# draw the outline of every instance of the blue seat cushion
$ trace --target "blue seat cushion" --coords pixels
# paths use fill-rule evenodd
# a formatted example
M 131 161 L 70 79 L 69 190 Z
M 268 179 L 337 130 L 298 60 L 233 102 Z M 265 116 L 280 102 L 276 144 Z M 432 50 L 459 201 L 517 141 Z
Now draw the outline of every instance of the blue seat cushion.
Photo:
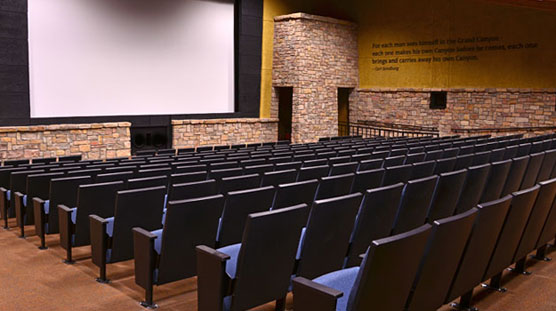
M 163 229 L 159 229 L 159 230 L 152 231 L 149 233 L 156 235 L 157 237 L 154 241 L 154 247 L 155 251 L 159 254 L 161 253 L 161 249 L 162 239 Z
M 106 232 L 109 237 L 112 237 L 113 235 L 114 221 L 114 217 L 112 217 L 104 219 L 109 222 L 107 223 L 106 227 Z
M 71 211 L 72 212 L 71 215 L 71 220 L 73 224 L 76 224 L 77 208 L 72 208 Z
M 236 276 L 237 266 L 237 262 L 239 254 L 241 247 L 241 243 L 239 243 L 220 248 L 216 250 L 220 252 L 226 254 L 230 256 L 230 258 L 226 263 L 226 272 L 231 279 L 234 279 Z
M 167 209 L 165 206 L 163 209 L 162 221 L 162 225 L 164 225 L 167 211 Z
M 50 202 L 51 201 L 47 200 L 45 201 L 44 202 L 44 211 L 47 216 L 49 214 L 50 206 Z
M 11 199 L 11 190 L 7 190 L 6 193 L 6 197 L 7 201 L 10 201 Z
M 26 208 L 27 204 L 27 195 L 24 195 L 23 198 L 23 204 Z
M 163 204 L 164 211 L 166 209 L 167 205 L 168 196 L 166 193 L 164 199 L 164 206 Z
M 352 267 L 354 268 L 345 269 L 332 272 L 319 277 L 312 280 L 315 282 L 326 286 L 343 292 L 343 296 L 338 300 L 336 310 L 338 311 L 342 311 L 347 309 L 348 300 L 351 291 L 353 287 L 359 271 L 360 267 Z
M 297 251 L 296 256 L 296 260 L 298 260 L 301 258 L 301 254 L 304 242 L 306 230 L 306 228 L 305 226 L 302 230 L 301 235 L 299 242 Z

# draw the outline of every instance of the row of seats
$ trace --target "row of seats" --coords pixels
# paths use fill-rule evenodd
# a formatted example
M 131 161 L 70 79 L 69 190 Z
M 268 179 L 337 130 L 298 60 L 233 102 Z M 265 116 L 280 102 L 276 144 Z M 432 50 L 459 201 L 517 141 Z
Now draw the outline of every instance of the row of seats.
M 331 174 L 331 170 L 329 166 L 330 162 L 330 158 L 328 158 L 326 173 L 324 173 L 324 168 L 319 175 L 319 180 L 310 180 L 305 182 L 305 184 L 301 183 L 299 183 L 304 185 L 306 184 L 311 186 L 315 188 L 315 189 L 321 188 L 322 189 L 322 185 L 331 184 L 329 185 L 337 184 L 344 189 L 348 190 L 343 190 L 336 194 L 333 193 L 335 188 L 331 187 L 332 190 L 320 191 L 325 194 L 328 193 L 329 195 L 332 194 L 332 196 L 341 195 L 347 191 L 347 193 L 354 192 L 359 192 L 353 190 L 352 187 L 346 187 L 345 184 L 362 184 L 359 182 L 354 182 L 354 179 L 367 173 L 368 175 L 368 170 L 364 170 L 359 172 L 356 172 L 354 176 L 351 170 L 349 173 L 337 176 L 325 177 Z M 220 177 L 215 180 L 205 180 L 200 183 L 203 184 L 212 184 L 213 189 L 217 189 L 215 194 L 211 194 L 211 196 L 218 196 L 216 193 L 218 192 L 222 192 L 225 194 L 217 198 L 213 198 L 215 201 L 222 200 L 223 202 L 228 202 L 229 198 L 225 198 L 231 194 L 235 195 L 235 193 L 229 193 L 230 190 L 236 190 L 234 189 L 228 189 L 222 190 L 222 188 L 216 186 L 217 181 L 222 184 L 226 184 L 230 180 L 230 184 L 235 184 L 239 186 L 244 182 L 250 186 L 245 187 L 250 188 L 257 185 L 258 182 L 254 182 L 250 184 L 248 182 L 248 180 L 253 180 L 260 181 L 261 177 L 262 177 L 264 181 L 264 175 L 271 172 L 264 172 L 262 176 L 258 176 L 259 173 L 251 174 L 246 175 L 238 177 Z M 75 226 L 76 220 L 78 219 L 72 219 L 72 217 L 79 217 L 80 213 L 76 213 L 76 208 L 69 208 L 65 206 L 60 206 L 60 218 L 59 223 L 62 224 L 65 220 L 66 226 L 60 225 L 64 228 L 68 229 L 72 229 L 72 228 L 76 230 L 87 231 L 85 226 Z M 138 199 L 141 195 L 139 195 L 143 192 L 151 192 L 151 191 L 134 190 L 131 188 L 133 190 L 126 190 L 118 192 L 113 190 L 109 190 L 108 192 L 113 194 L 112 197 L 113 198 L 121 193 L 127 191 L 130 193 L 128 197 L 128 202 L 135 202 L 135 204 L 140 204 L 140 203 L 144 204 L 145 201 Z M 149 179 L 153 180 L 157 179 L 160 180 L 164 180 L 163 187 L 156 187 L 148 190 L 152 190 L 152 193 L 158 193 L 153 197 L 160 197 L 159 193 L 162 193 L 162 202 L 164 202 L 164 197 L 166 194 L 166 185 L 168 185 L 168 178 L 165 176 L 160 176 L 158 177 L 154 176 L 152 177 L 142 178 L 145 179 Z M 381 171 L 384 175 L 386 172 L 395 172 L 396 170 L 390 169 L 389 165 L 392 165 L 396 163 L 386 163 L 386 160 L 380 159 L 380 166 L 381 167 L 373 169 L 377 172 L 371 172 L 376 175 L 372 176 L 379 176 Z M 83 181 L 85 184 L 81 184 L 76 188 L 80 189 L 77 191 L 73 190 L 73 194 L 79 192 L 80 194 L 82 190 L 88 186 L 92 188 L 96 184 L 89 185 L 85 185 L 87 183 L 91 183 L 93 178 L 98 179 L 98 177 L 102 175 L 115 174 L 119 173 L 107 173 L 103 174 L 99 174 L 95 176 L 88 176 L 88 181 L 86 176 Z M 103 264 L 98 262 L 101 261 L 105 258 L 104 261 L 109 258 L 117 258 L 120 255 L 117 253 L 113 254 L 108 251 L 112 249 L 105 248 L 104 256 L 101 256 L 95 260 L 95 255 L 95 251 L 93 251 L 93 260 L 100 265 Z M 62 230 L 61 238 L 62 242 L 62 245 L 66 244 L 67 246 L 69 240 L 70 245 L 79 239 L 77 239 L 77 234 L 71 233 L 65 235 L 65 242 L 64 239 L 64 230 Z M 205 177 L 198 177 L 202 179 L 210 178 L 213 171 L 218 171 L 218 169 L 211 171 L 206 171 L 187 173 L 180 173 L 183 174 L 194 174 L 201 176 Z M 129 185 L 129 179 L 124 179 L 120 182 L 116 181 L 110 182 L 107 184 L 119 184 L 120 190 L 126 189 Z M 490 157 L 486 158 L 484 154 L 478 154 L 480 155 L 474 154 L 471 158 L 471 164 L 473 163 L 473 159 L 480 157 L 484 160 L 487 159 L 486 162 L 488 162 L 492 156 L 493 152 L 489 151 L 489 156 Z M 398 171 L 409 171 L 413 172 L 416 168 L 421 163 L 413 163 L 414 165 L 405 166 L 403 170 L 399 169 Z M 295 179 L 290 180 L 290 182 L 299 180 L 299 175 L 303 168 L 302 167 L 299 168 L 295 167 L 295 168 L 288 169 L 296 172 Z M 267 190 L 268 193 L 272 192 L 272 195 L 268 195 L 268 197 L 272 197 L 272 202 L 270 206 L 273 206 L 275 203 L 277 195 L 274 190 L 270 191 Z M 340 162 L 336 162 L 331 164 L 332 168 L 337 167 L 342 167 L 342 165 L 347 164 L 352 166 L 350 162 L 344 163 Z M 43 199 L 41 203 L 40 200 L 33 200 L 40 206 L 39 210 L 46 210 L 44 206 L 45 202 Z M 167 219 L 172 219 L 169 217 L 175 217 L 169 212 L 173 209 L 170 208 L 173 199 L 173 196 L 168 204 L 169 209 L 168 210 Z M 542 152 L 543 157 L 538 156 L 541 160 L 542 163 L 546 163 L 545 162 L 548 157 L 544 154 L 553 154 L 549 152 Z M 235 231 L 237 231 L 236 236 L 241 237 L 243 226 L 236 226 Z M 114 203 L 110 203 L 107 209 L 108 213 L 114 214 Z M 107 228 L 105 229 L 101 226 L 100 230 L 95 230 L 98 232 L 102 232 L 102 236 L 104 238 L 107 231 L 111 231 Z M 105 241 L 102 242 L 110 245 L 111 242 L 113 247 L 115 240 L 113 239 L 100 239 Z M 322 197 L 314 196 L 309 199 L 305 199 L 305 203 L 306 202 L 310 204 L 315 198 L 320 199 Z M 95 170 L 101 169 L 99 170 L 106 172 L 112 165 L 100 168 L 91 168 Z M 438 188 L 437 183 L 440 183 L 440 179 L 437 180 L 433 178 L 428 178 L 434 181 L 434 187 Z M 378 159 L 364 159 L 357 162 L 358 169 L 363 161 L 374 160 Z M 240 175 L 246 173 L 244 172 L 248 166 L 244 166 L 238 169 L 242 171 Z M 296 189 L 293 187 L 298 187 L 301 185 L 284 185 L 288 187 L 282 187 L 288 189 L 289 186 L 292 189 Z M 158 161 L 165 160 L 160 157 L 154 157 L 151 161 Z M 164 215 L 164 207 L 163 209 L 164 204 L 154 205 L 154 202 L 152 206 L 161 206 L 162 211 L 162 215 Z M 194 195 L 200 195 L 202 192 L 188 191 L 183 192 L 186 193 L 197 193 Z M 543 139 L 545 148 L 552 146 L 546 143 L 547 139 Z M 79 205 L 73 205 L 69 204 L 69 206 L 78 206 L 77 211 L 81 210 L 82 207 Z M 110 222 L 109 221 L 105 223 L 102 221 L 99 223 L 109 226 Z M 170 183 L 169 191 L 174 188 L 174 184 Z M 220 223 L 219 227 L 222 228 L 223 225 L 225 229 L 227 224 Z M 154 213 L 158 213 L 158 207 L 150 212 Z M 377 186 L 383 185 L 382 181 L 384 177 L 382 174 L 382 178 L 380 182 Z M 84 204 L 88 204 L 86 202 L 93 200 L 92 196 L 90 200 L 83 200 Z M 131 227 L 123 230 L 122 232 L 131 231 Z M 438 166 L 438 158 L 437 161 L 433 161 L 433 165 Z M 271 164 L 275 169 L 280 164 Z M 407 160 L 408 156 L 403 156 L 404 160 L 404 164 Z M 117 227 L 117 222 L 114 220 L 112 224 Z M 91 219 L 91 224 L 93 224 L 94 220 L 99 220 L 94 217 L 92 221 Z M 94 225 L 91 225 L 91 232 L 93 232 Z M 401 186 L 406 188 L 409 186 L 409 182 L 405 187 L 403 184 Z M 244 222 L 240 216 L 239 218 L 239 222 Z M 199 187 L 201 185 L 186 185 L 191 186 Z M 83 213 L 85 221 L 88 215 L 84 214 Z M 409 177 L 405 180 L 399 180 L 402 181 L 406 181 L 412 178 Z M 161 222 L 159 220 L 158 225 L 159 228 L 161 226 Z M 148 184 L 144 184 L 140 187 L 149 186 Z M 48 222 L 46 227 L 50 227 L 50 222 Z M 219 169 L 222 170 L 228 170 L 233 168 Z M 537 175 L 535 175 L 535 180 L 540 177 Z M 366 186 L 363 186 L 361 191 L 365 191 L 364 190 Z M 251 191 L 258 193 L 259 189 L 254 189 L 257 191 Z M 155 202 L 160 202 L 160 200 L 156 198 Z M 533 157 L 526 156 L 527 160 Z M 433 184 L 433 182 L 429 181 L 428 180 L 428 184 Z M 120 242 L 115 245 L 124 245 Z M 415 189 L 420 189 L 420 188 L 414 185 Z M 224 215 L 220 214 L 222 219 L 224 219 Z M 114 228 L 112 230 L 112 234 L 115 234 Z M 172 247 L 167 247 L 167 249 L 175 249 Z M 56 174 L 61 172 L 55 173 L 50 172 L 49 174 Z M 173 158 L 172 162 L 175 162 L 177 160 Z M 530 165 L 529 161 L 527 161 L 526 165 Z M 426 183 L 418 183 L 418 185 L 422 185 Z M 112 202 L 114 202 L 118 199 L 112 199 Z M 137 253 L 136 256 L 136 265 L 138 265 L 137 262 Z M 126 163 L 128 161 L 122 160 L 122 162 Z M 309 166 L 310 167 L 305 167 L 306 169 L 313 168 Z M 199 182 L 188 182 L 194 184 Z M 353 144 L 358 144 L 355 142 L 350 142 Z M 247 213 L 242 213 L 244 217 Z M 226 228 L 223 232 L 228 232 Z M 141 279 L 136 276 L 136 280 Z M 64 208 L 65 207 L 67 210 L 63 212 Z M 126 204 L 121 203 L 123 207 Z M 531 151 L 531 147 L 527 150 Z M 386 169 L 382 167 L 382 166 L 386 166 Z M 296 193 L 296 191 L 292 191 L 292 193 Z M 282 197 L 290 197 L 285 195 Z M 110 202 L 110 198 L 106 201 Z M 161 241 L 160 237 L 157 241 Z M 302 166 L 306 163 L 302 163 L 301 167 Z M 415 193 L 420 192 L 418 191 L 414 191 Z M 139 222 L 139 217 L 136 218 Z M 167 257 L 172 259 L 172 256 Z M 155 175 L 159 173 L 158 170 Z M 547 164 L 540 164 L 543 165 L 549 165 Z M 393 157 L 399 157 L 398 155 Z M 311 159 L 306 161 L 312 161 Z M 299 164 L 293 164 L 296 166 Z M 157 170 L 156 168 L 151 170 Z M 432 173 L 434 173 L 434 167 Z M 236 168 L 235 171 L 239 171 Z M 76 178 L 82 178 L 81 176 Z M 95 182 L 99 182 L 96 179 Z M 264 210 L 268 210 L 268 206 L 267 208 Z M 240 241 L 237 238 L 236 241 Z M 365 146 L 361 148 L 366 148 Z M 328 150 L 324 152 L 329 152 Z M 379 161 L 374 161 L 378 163 Z M 512 163 L 514 161 L 509 161 Z M 489 176 L 488 174 L 484 176 Z M 29 196 L 32 198 L 34 196 Z M 56 204 L 52 206 L 57 206 Z M 106 215 L 102 217 L 107 217 Z M 41 230 L 36 230 L 39 232 Z M 125 250 L 125 248 L 120 248 Z M 110 256 L 115 255 L 115 257 Z M 50 191 L 53 188 L 51 187 Z M 78 196 L 81 197 L 81 194 Z M 71 260 L 71 257 L 68 258 Z M 181 157 L 180 160 L 177 161 L 181 161 Z M 520 184 L 519 186 L 521 186 L 521 182 Z M 320 184 L 321 186 L 317 186 Z M 222 207 L 224 211 L 225 209 Z M 99 249 L 98 247 L 95 249 Z M 255 176 L 248 176 L 253 175 Z M 275 184 L 278 185 L 279 183 Z M 351 160 L 351 158 L 348 159 Z M 411 175 L 406 176 L 412 176 Z M 55 175 L 53 176 L 59 176 Z M 465 180 L 465 174 L 464 177 Z M 167 194 L 170 195 L 170 193 Z M 224 203 L 222 204 L 228 204 Z M 112 206 L 112 208 L 109 207 Z M 156 239 L 153 240 L 156 241 Z M 531 143 L 526 143 L 529 144 Z M 347 151 L 349 150 L 344 150 Z M 461 155 L 464 156 L 466 155 Z M 521 161 L 524 162 L 526 161 Z M 122 165 L 124 164 L 119 164 Z M 136 170 L 139 171 L 141 170 Z M 341 172 L 344 173 L 346 172 Z M 369 187 L 372 188 L 374 187 Z M 325 196 L 327 195 L 322 195 Z M 283 205 L 286 206 L 288 205 Z M 145 217 L 148 218 L 150 217 Z M 128 250 L 129 252 L 129 247 Z M 44 243 L 43 244 L 44 247 Z
M 298 299 L 294 284 L 294 309 L 336 309 L 336 300 L 341 293 L 336 292 L 328 298 L 324 297 L 331 292 L 318 285 L 327 285 L 343 291 L 351 291 L 350 298 L 366 300 L 370 297 L 368 305 L 359 301 L 354 307 L 347 308 L 347 300 L 339 300 L 337 310 L 359 310 L 364 309 L 403 310 L 407 302 L 399 297 L 408 297 L 413 284 L 414 307 L 408 302 L 409 310 L 433 310 L 461 295 L 467 295 L 480 282 L 494 276 L 485 272 L 486 265 L 491 264 L 491 271 L 499 273 L 513 262 L 522 262 L 528 252 L 543 246 L 556 234 L 554 223 L 556 211 L 549 216 L 556 194 L 556 179 L 552 179 L 525 190 L 506 196 L 502 199 L 487 202 L 453 217 L 432 222 L 434 230 L 429 225 L 419 228 L 425 221 L 417 221 L 397 232 L 401 235 L 367 243 L 365 247 L 372 245 L 369 254 L 375 255 L 374 247 L 385 242 L 384 251 L 368 270 L 364 262 L 361 267 L 343 269 L 333 275 L 316 278 L 313 283 L 304 278 L 298 278 L 293 280 L 309 298 L 303 296 Z M 298 260 L 304 257 L 298 242 L 304 245 L 309 241 L 314 252 L 309 252 L 316 260 L 309 265 L 313 270 L 334 260 L 338 269 L 345 261 L 346 252 L 350 256 L 348 242 L 355 235 L 351 223 L 342 221 L 345 217 L 352 220 L 358 212 L 355 227 L 363 217 L 366 204 L 349 209 L 349 203 L 337 204 L 335 212 L 332 204 L 320 208 L 321 214 L 316 212 L 323 203 L 316 201 L 311 208 L 308 222 L 298 220 L 308 207 L 304 205 L 277 211 L 249 215 L 241 244 L 233 245 L 215 250 L 206 246 L 198 247 L 197 261 L 199 301 L 199 310 L 246 309 L 276 299 L 278 305 L 283 302 L 292 273 L 302 277 L 304 272 L 296 273 L 302 266 Z M 504 256 L 502 263 L 490 260 L 488 242 L 495 243 L 505 220 L 510 221 L 505 232 L 514 236 L 514 245 L 498 244 Z M 374 211 L 372 219 L 385 227 L 386 236 L 397 233 L 390 228 L 386 219 L 393 219 L 396 224 L 404 214 L 403 202 L 409 187 L 408 183 L 401 198 L 402 203 L 395 209 L 390 209 L 390 218 Z M 411 202 L 416 204 L 407 209 L 406 221 L 414 221 L 414 210 L 428 206 L 426 202 Z M 429 274 L 420 285 L 415 278 L 418 266 Z M 532 212 L 528 214 L 506 218 L 511 201 L 512 210 Z M 372 283 L 359 292 L 356 284 L 352 287 L 356 279 Z M 395 187 L 389 187 L 382 189 L 368 190 L 367 195 L 375 192 L 384 194 Z M 427 236 L 432 232 L 444 231 L 439 237 L 432 235 L 427 244 Z M 523 226 L 519 228 L 513 226 L 514 219 L 522 221 Z M 431 288 L 430 284 L 436 282 L 436 276 L 442 279 L 437 287 Z M 376 208 L 384 206 L 385 200 L 370 205 Z M 322 226 L 313 229 L 311 220 L 320 218 L 316 223 Z M 419 262 L 426 247 L 426 262 Z M 492 221 L 491 211 L 497 211 L 497 219 Z M 539 240 L 541 229 L 545 232 L 545 240 Z M 361 228 L 372 230 L 372 222 Z M 397 239 L 400 245 L 405 245 L 405 250 L 395 246 Z M 471 228 L 477 213 L 477 219 L 472 235 Z M 346 200 L 354 198 L 342 197 L 328 200 Z M 345 247 L 335 248 L 341 239 Z M 251 221 L 259 223 L 250 231 Z M 305 227 L 301 237 L 294 234 Z M 421 235 L 420 243 L 411 237 Z M 287 223 L 293 228 L 283 228 L 282 223 Z M 319 275 L 307 273 L 311 279 Z M 399 233 L 407 230 L 417 230 L 409 233 Z M 239 273 L 247 269 L 246 276 Z M 459 266 L 457 277 L 453 276 Z M 437 229 L 442 225 L 448 229 Z M 314 235 L 309 238 L 310 229 Z M 257 289 L 264 283 L 264 289 Z M 492 237 L 485 230 L 492 232 Z M 464 299 L 462 303 L 470 303 Z

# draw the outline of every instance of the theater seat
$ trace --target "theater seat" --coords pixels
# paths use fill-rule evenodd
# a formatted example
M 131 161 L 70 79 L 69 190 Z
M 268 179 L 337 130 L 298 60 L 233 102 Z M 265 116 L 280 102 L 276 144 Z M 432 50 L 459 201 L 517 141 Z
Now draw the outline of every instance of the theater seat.
M 332 272 L 311 280 L 301 277 L 297 277 L 293 279 L 294 310 L 298 311 L 311 310 L 319 310 L 323 311 L 332 310 L 403 310 L 407 298 L 417 271 L 421 257 L 424 252 L 427 239 L 431 231 L 431 226 L 426 224 L 416 229 L 391 237 L 374 241 L 367 252 L 361 266 Z

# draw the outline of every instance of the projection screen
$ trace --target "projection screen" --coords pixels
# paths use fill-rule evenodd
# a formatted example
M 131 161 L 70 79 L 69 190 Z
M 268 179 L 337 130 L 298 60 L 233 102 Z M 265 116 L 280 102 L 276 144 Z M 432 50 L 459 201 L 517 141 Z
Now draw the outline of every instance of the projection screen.
M 57 117 L 224 113 L 234 112 L 234 4 L 229 2 L 200 0 L 28 0 L 29 35 L 29 61 L 31 117 Z

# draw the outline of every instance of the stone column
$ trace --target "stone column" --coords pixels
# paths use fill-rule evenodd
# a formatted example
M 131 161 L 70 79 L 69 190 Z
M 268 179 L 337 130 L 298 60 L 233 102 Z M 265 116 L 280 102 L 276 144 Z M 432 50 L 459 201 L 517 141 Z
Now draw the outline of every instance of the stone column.
M 293 87 L 292 128 L 292 143 L 302 143 L 315 141 L 320 137 L 338 135 L 338 107 L 337 98 L 338 88 L 356 88 L 358 84 L 358 60 L 357 27 L 354 23 L 330 18 L 299 13 L 275 17 L 273 72 L 273 87 Z M 278 116 L 278 97 L 273 95 L 271 111 L 273 117 Z

